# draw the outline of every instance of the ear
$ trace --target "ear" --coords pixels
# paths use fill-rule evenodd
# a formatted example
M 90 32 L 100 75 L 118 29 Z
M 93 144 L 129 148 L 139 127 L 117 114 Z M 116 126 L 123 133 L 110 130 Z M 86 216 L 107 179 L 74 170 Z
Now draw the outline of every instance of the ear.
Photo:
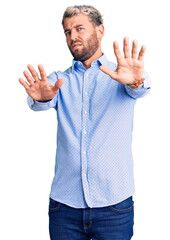
M 104 26 L 102 24 L 96 27 L 98 39 L 99 37 L 101 39 L 104 35 Z

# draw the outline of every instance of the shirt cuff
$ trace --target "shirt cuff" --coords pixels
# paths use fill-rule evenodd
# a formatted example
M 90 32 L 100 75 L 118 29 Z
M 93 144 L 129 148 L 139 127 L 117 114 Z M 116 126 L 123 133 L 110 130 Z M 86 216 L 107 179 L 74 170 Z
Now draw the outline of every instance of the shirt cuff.
M 39 109 L 44 110 L 46 110 L 52 107 L 53 103 L 53 101 L 54 99 L 51 100 L 47 102 L 40 102 L 33 99 L 28 95 L 27 102 L 30 108 L 32 109 L 34 108 L 36 110 L 41 110 Z
M 52 99 L 48 100 L 41 100 L 36 102 L 43 102 L 43 103 L 51 101 Z

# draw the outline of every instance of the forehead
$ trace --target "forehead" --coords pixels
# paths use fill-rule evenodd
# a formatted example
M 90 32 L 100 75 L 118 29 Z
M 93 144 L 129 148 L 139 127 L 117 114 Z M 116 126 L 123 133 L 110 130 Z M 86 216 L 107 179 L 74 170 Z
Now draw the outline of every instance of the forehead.
M 64 23 L 64 29 L 70 29 L 77 25 L 81 25 L 88 26 L 92 27 L 93 26 L 91 22 L 89 21 L 89 17 L 87 15 L 83 14 L 76 14 L 78 15 L 73 15 L 75 16 L 65 18 Z

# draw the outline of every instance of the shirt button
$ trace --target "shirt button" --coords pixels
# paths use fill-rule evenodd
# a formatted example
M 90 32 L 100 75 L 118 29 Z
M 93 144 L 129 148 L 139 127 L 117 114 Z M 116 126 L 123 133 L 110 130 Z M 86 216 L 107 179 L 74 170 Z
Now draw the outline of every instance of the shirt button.
M 85 114 L 87 114 L 87 111 L 84 111 Z
M 85 92 L 85 96 L 86 95 L 89 93 Z
M 84 129 L 84 134 L 86 134 L 86 131 Z
M 83 154 L 86 155 L 86 152 L 84 150 Z

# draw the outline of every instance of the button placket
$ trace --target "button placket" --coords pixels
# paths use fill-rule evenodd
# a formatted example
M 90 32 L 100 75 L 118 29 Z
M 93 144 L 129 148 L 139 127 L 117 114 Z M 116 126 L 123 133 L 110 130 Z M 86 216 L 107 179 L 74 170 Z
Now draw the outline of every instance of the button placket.
M 88 118 L 89 107 L 88 90 L 88 73 L 86 72 L 84 73 L 83 82 L 83 89 L 82 94 L 83 92 L 82 101 L 82 129 L 81 148 L 81 152 L 82 172 L 82 179 L 83 189 L 86 201 L 87 202 L 90 204 L 89 193 L 89 188 L 87 172 L 88 165 L 88 161 L 87 156 L 88 158 L 87 145 L 88 141 L 87 137 L 87 129 L 86 129 Z

